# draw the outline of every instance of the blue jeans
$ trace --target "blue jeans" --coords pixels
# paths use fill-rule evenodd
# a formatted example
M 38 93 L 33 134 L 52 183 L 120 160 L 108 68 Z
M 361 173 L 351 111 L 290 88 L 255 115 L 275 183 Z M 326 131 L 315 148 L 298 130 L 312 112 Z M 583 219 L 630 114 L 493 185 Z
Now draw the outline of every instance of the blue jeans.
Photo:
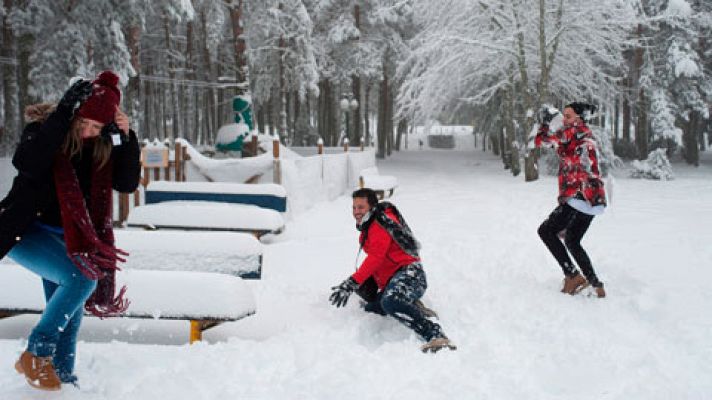
M 56 232 L 52 232 L 38 225 L 33 225 L 22 237 L 21 241 L 16 244 L 7 255 L 19 264 L 42 277 L 45 296 L 47 303 L 39 321 L 32 331 L 28 340 L 28 351 L 39 357 L 53 356 L 53 364 L 62 381 L 67 382 L 75 380 L 73 374 L 75 359 L 77 335 L 81 324 L 84 304 L 96 288 L 97 282 L 86 278 L 69 259 L 62 235 Z
M 379 292 L 376 300 L 366 304 L 365 310 L 383 315 L 389 315 L 417 333 L 427 342 L 434 338 L 445 337 L 440 325 L 428 319 L 420 308 L 413 304 L 423 296 L 427 287 L 426 276 L 421 264 L 415 263 L 410 265 L 403 267 L 396 272 L 383 290 Z

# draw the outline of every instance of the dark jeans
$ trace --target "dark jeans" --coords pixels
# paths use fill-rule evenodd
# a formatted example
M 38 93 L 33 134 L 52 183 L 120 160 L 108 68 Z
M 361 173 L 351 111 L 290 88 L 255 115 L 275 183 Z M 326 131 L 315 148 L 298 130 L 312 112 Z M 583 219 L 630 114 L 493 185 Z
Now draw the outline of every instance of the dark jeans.
M 566 203 L 557 207 L 541 225 L 538 230 L 539 235 L 547 247 L 556 259 L 566 276 L 574 276 L 577 271 L 568 254 L 567 249 L 573 256 L 581 271 L 591 285 L 595 287 L 602 286 L 596 275 L 590 260 L 580 242 L 588 229 L 594 217 L 576 210 Z M 564 245 L 558 236 L 559 232 L 565 230 Z
M 422 297 L 427 287 L 426 276 L 421 264 L 415 263 L 398 269 L 386 286 L 378 295 L 376 300 L 366 304 L 365 311 L 391 316 L 409 328 L 413 330 L 427 342 L 436 337 L 445 337 L 439 324 L 428 319 L 420 308 L 413 303 Z

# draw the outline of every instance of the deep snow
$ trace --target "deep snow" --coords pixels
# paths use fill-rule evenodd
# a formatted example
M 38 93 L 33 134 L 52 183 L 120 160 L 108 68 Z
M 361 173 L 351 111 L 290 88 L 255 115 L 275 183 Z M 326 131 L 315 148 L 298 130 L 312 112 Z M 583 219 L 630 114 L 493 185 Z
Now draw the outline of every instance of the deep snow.
M 285 234 L 270 238 L 264 248 L 263 280 L 249 283 L 256 295 L 257 315 L 207 331 L 205 344 L 187 345 L 187 322 L 107 321 L 86 318 L 79 350 L 77 371 L 82 387 L 80 391 L 68 387 L 58 394 L 39 393 L 28 387 L 12 366 L 36 317 L 28 316 L 0 321 L 0 399 L 222 399 L 707 399 L 712 397 L 711 293 L 712 232 L 707 225 L 712 215 L 712 163 L 707 161 L 698 169 L 675 163 L 676 180 L 665 182 L 639 180 L 617 177 L 612 205 L 604 215 L 595 219 L 583 243 L 608 291 L 607 299 L 559 294 L 561 272 L 536 235 L 536 228 L 555 206 L 556 182 L 553 176 L 528 184 L 504 171 L 498 158 L 480 151 L 419 151 L 412 148 L 378 164 L 381 173 L 398 177 L 399 186 L 392 200 L 398 205 L 424 247 L 421 255 L 430 281 L 425 301 L 439 313 L 445 332 L 458 344 L 458 351 L 432 355 L 419 353 L 419 339 L 394 321 L 363 313 L 353 297 L 345 309 L 335 309 L 328 304 L 329 287 L 339 283 L 353 271 L 358 246 L 348 196 L 319 204 L 289 220 Z

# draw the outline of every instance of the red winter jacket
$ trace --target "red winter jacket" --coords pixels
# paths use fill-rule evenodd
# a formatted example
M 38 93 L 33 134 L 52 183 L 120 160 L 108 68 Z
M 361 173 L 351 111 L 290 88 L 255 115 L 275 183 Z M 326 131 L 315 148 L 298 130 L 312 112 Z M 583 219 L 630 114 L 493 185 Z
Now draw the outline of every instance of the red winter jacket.
M 371 276 L 373 276 L 379 288 L 383 289 L 390 279 L 400 267 L 419 261 L 419 259 L 409 255 L 401 249 L 397 243 L 389 234 L 378 222 L 374 221 L 368 229 L 368 233 L 366 241 L 363 246 L 364 251 L 368 254 L 366 258 L 356 272 L 352 275 L 353 279 L 360 284 L 364 282 Z M 397 222 L 400 222 L 390 209 L 386 209 L 386 214 L 389 218 Z M 361 232 L 360 243 L 365 232 Z
M 597 157 L 596 143 L 589 128 L 582 121 L 569 126 L 565 126 L 555 132 L 551 133 L 547 124 L 540 127 L 534 142 L 538 148 L 543 142 L 552 143 L 555 147 L 560 158 L 558 177 L 559 187 L 559 203 L 563 204 L 569 199 L 579 194 L 593 206 L 600 205 L 606 205 L 604 186 L 600 176 Z

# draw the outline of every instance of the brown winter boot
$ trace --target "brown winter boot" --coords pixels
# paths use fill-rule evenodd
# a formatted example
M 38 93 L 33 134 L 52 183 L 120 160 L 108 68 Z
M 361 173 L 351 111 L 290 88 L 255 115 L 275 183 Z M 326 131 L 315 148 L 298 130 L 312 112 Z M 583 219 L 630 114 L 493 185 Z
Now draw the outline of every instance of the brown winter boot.
M 599 298 L 604 298 L 606 297 L 606 293 L 603 286 L 593 288 L 595 289 L 596 296 Z
M 28 384 L 38 389 L 50 391 L 56 391 L 61 389 L 61 382 L 54 369 L 51 357 L 37 357 L 28 351 L 24 351 L 15 365 L 17 372 L 25 375 Z
M 570 276 L 565 277 L 563 281 L 563 287 L 561 291 L 562 293 L 566 293 L 572 295 L 578 293 L 589 285 L 587 281 L 580 273 Z
M 424 353 L 434 353 L 444 348 L 448 348 L 450 350 L 456 350 L 457 348 L 448 338 L 444 337 L 432 338 L 429 342 L 428 342 L 421 346 L 421 351 Z

